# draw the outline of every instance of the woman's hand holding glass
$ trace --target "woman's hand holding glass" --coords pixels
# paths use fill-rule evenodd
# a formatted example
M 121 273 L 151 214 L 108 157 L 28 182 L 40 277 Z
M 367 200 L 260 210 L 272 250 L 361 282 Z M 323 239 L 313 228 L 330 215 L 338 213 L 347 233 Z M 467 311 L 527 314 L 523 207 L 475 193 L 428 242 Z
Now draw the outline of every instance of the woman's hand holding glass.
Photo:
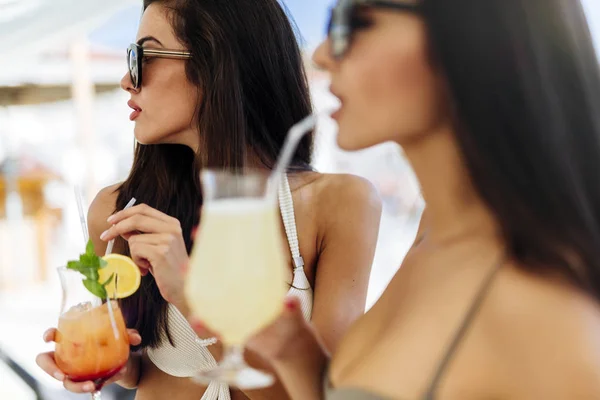
M 92 393 L 95 389 L 95 385 L 93 381 L 75 382 L 67 378 L 66 374 L 57 365 L 55 359 L 55 351 L 43 352 L 36 357 L 36 364 L 49 375 L 62 382 L 64 387 L 69 391 L 75 393 Z M 137 368 L 132 364 L 138 361 L 134 358 L 130 357 L 126 365 L 120 371 L 107 381 L 104 386 L 115 382 L 126 381 L 130 380 L 130 374 Z M 141 337 L 137 331 L 133 329 L 128 329 L 127 332 L 129 344 L 132 346 L 138 346 L 141 342 Z M 47 343 L 55 342 L 57 333 L 56 328 L 49 328 L 43 335 L 43 340 Z

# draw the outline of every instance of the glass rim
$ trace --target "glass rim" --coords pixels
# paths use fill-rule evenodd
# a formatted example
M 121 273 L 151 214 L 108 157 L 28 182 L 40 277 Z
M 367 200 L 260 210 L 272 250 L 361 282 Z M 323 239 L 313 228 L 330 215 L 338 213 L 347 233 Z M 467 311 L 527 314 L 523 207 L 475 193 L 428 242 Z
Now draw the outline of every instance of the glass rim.
M 62 274 L 66 274 L 75 276 L 80 277 L 84 280 L 86 278 L 84 274 L 83 274 L 79 271 L 67 268 L 68 267 L 62 266 L 56 268 L 56 271 L 60 278 L 61 273 Z
M 58 266 L 60 267 L 56 267 L 56 271 L 63 272 L 67 272 L 80 273 L 80 272 L 76 270 L 70 269 L 68 267 L 64 266 Z

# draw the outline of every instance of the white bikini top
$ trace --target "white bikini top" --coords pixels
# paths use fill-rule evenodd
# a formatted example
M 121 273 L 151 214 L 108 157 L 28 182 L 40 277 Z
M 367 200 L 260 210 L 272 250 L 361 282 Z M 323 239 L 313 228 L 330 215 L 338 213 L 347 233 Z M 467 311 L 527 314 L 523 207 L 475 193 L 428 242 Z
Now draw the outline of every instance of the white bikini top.
M 153 349 L 149 347 L 146 351 L 148 356 L 155 366 L 167 374 L 177 377 L 192 377 L 199 371 L 214 367 L 218 365 L 207 347 L 215 343 L 217 339 L 200 339 L 177 308 L 169 303 L 168 308 L 168 328 L 175 347 L 164 336 L 160 347 Z M 304 270 L 304 261 L 300 254 L 292 197 L 288 179 L 285 175 L 279 190 L 279 205 L 294 265 L 292 286 L 288 292 L 288 296 L 296 296 L 300 301 L 302 312 L 306 320 L 311 320 L 313 300 L 313 292 Z M 200 400 L 230 400 L 230 393 L 228 385 L 217 382 L 211 382 Z

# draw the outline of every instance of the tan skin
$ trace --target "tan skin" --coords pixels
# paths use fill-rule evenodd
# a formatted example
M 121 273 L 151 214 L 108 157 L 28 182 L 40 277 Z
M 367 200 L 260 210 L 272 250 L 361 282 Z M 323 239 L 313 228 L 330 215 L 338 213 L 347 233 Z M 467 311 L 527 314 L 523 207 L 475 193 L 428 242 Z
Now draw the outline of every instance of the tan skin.
M 305 261 L 305 272 L 314 290 L 313 323 L 327 349 L 334 351 L 346 330 L 364 311 L 368 281 L 377 238 L 381 208 L 380 201 L 373 187 L 365 180 L 347 175 L 328 175 L 311 172 L 290 174 L 290 182 L 294 204 L 301 253 Z M 152 273 L 164 298 L 187 315 L 187 305 L 181 295 L 185 276 L 183 267 L 189 259 L 182 241 L 180 222 L 145 205 L 137 205 L 126 211 L 116 213 L 109 223 L 108 218 L 115 211 L 116 185 L 102 190 L 91 205 L 88 217 L 90 236 L 99 255 L 104 252 L 109 240 L 121 236 L 128 240 L 132 258 L 140 268 L 143 274 Z M 199 141 L 194 116 L 197 89 L 185 78 L 184 64 L 178 60 L 154 59 L 145 66 L 142 90 L 133 90 L 128 74 L 122 79 L 122 85 L 142 112 L 136 120 L 135 135 L 138 141 L 145 144 L 166 143 L 180 143 L 197 150 Z M 126 369 L 113 379 L 125 387 L 137 387 L 137 400 L 163 399 L 182 400 L 195 400 L 201 397 L 206 389 L 185 378 L 178 378 L 165 374 L 153 365 L 145 355 L 132 354 Z M 153 4 L 145 12 L 140 25 L 138 39 L 151 36 L 159 40 L 145 41 L 144 46 L 154 48 L 183 49 L 182 45 L 174 35 L 165 12 L 161 6 Z M 284 399 L 289 397 L 278 381 L 274 386 L 263 390 L 243 392 L 232 390 L 232 399 Z M 60 374 L 51 352 L 38 356 L 38 364 L 51 375 Z M 74 383 L 58 375 L 68 390 L 79 393 L 88 391 L 84 383 Z M 250 352 L 247 361 L 261 368 L 271 369 L 262 357 Z M 221 355 L 220 344 L 208 348 L 218 360 Z M 292 280 L 292 259 L 288 253 L 289 274 L 288 281 Z M 139 335 L 133 331 L 130 338 L 131 343 L 139 343 Z M 54 330 L 50 330 L 44 339 L 53 340 Z M 170 99 L 171 93 L 185 93 L 175 99 Z
M 475 191 L 471 183 L 446 110 L 450 108 L 440 74 L 429 62 L 424 24 L 418 16 L 370 9 L 364 13 L 372 25 L 355 33 L 352 48 L 341 61 L 331 59 L 328 40 L 316 50 L 314 62 L 331 73 L 332 91 L 342 100 L 342 109 L 336 116 L 340 129 L 338 144 L 347 149 L 356 149 L 391 140 L 401 144 L 420 181 L 427 208 L 419 230 L 418 240 L 408 254 L 401 267 L 376 305 L 353 325 L 330 360 L 308 324 L 301 319 L 297 305 L 285 311 L 276 323 L 253 341 L 252 348 L 272 361 L 292 398 L 300 400 L 322 399 L 323 372 L 330 361 L 329 378 L 335 388 L 359 388 L 387 398 L 416 399 L 423 396 L 433 374 L 481 284 L 502 258 L 505 246 L 498 234 L 498 222 Z M 436 399 L 588 399 L 600 397 L 600 304 L 559 277 L 544 277 L 526 274 L 514 261 L 508 259 L 503 262 L 478 315 L 443 377 Z
M 300 247 L 306 263 L 305 272 L 315 291 L 313 314 L 312 320 L 327 347 L 333 350 L 343 333 L 343 326 L 347 326 L 361 314 L 364 307 L 370 262 L 376 239 L 379 202 L 368 189 L 369 185 L 354 177 L 326 175 L 311 173 L 303 173 L 296 176 L 291 176 L 290 181 L 295 208 Z M 199 398 L 206 389 L 192 383 L 187 379 L 176 378 L 163 373 L 144 357 L 142 366 L 143 374 L 138 386 L 138 399 L 162 398 L 168 394 L 175 399 Z M 90 210 L 90 237 L 99 238 L 102 229 L 109 228 L 104 218 L 95 216 L 97 205 L 110 203 L 111 194 L 109 188 L 99 195 Z M 246 393 L 249 398 L 282 399 L 287 397 L 282 387 L 278 385 L 268 389 Z M 248 360 L 261 367 L 270 368 L 251 354 Z M 214 346 L 209 349 L 219 360 L 221 347 Z M 292 278 L 292 259 L 288 252 L 289 280 Z M 361 266 L 357 268 L 345 268 L 349 264 L 356 263 L 358 259 Z M 364 241 L 364 232 L 370 232 L 371 240 Z M 234 394 L 235 398 L 246 398 L 239 392 Z M 341 204 L 337 198 L 352 199 Z M 102 250 L 107 242 L 97 241 Z M 181 303 L 174 299 L 173 303 L 182 309 Z M 111 230 L 121 229 L 118 222 Z M 104 208 L 108 213 L 102 215 L 110 215 L 111 208 Z M 330 260 L 338 261 L 332 264 Z M 349 250 L 350 245 L 355 249 Z

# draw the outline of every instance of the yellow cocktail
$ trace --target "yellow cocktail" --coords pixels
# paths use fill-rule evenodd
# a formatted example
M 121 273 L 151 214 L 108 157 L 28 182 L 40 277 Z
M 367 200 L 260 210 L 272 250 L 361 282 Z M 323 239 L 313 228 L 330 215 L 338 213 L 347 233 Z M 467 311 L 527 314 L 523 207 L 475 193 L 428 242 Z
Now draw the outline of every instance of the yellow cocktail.
M 273 321 L 281 311 L 287 288 L 285 273 L 286 265 L 279 213 L 275 199 L 265 196 L 268 175 L 254 172 L 242 174 L 224 172 L 205 171 L 202 175 L 204 199 L 200 225 L 192 253 L 188 278 L 186 282 L 185 293 L 192 313 L 211 329 L 219 334 L 226 348 L 225 357 L 217 369 L 203 372 L 195 379 L 202 383 L 219 380 L 240 388 L 256 388 L 272 384 L 272 376 L 248 367 L 243 361 L 243 344 L 253 335 Z

